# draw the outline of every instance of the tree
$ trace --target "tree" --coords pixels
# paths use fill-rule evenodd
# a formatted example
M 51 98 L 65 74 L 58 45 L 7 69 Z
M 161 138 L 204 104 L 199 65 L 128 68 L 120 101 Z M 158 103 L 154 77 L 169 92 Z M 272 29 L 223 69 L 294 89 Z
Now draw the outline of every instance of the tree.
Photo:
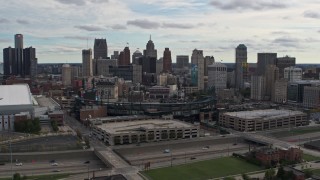
M 250 180 L 250 177 L 246 174 L 245 173 L 243 174 L 242 175 L 243 180 Z
M 19 173 L 15 173 L 13 176 L 13 180 L 21 180 L 21 177 Z
M 88 148 L 90 148 L 90 142 L 88 137 L 85 137 L 84 140 L 87 147 Z
M 51 120 L 51 125 L 54 132 L 57 132 L 59 129 L 56 121 L 54 119 L 52 122 Z
M 79 129 L 76 129 L 76 133 L 79 139 L 82 139 L 82 134 Z
M 268 169 L 265 173 L 265 175 L 264 179 L 267 180 L 273 180 L 275 176 L 275 172 L 273 168 Z
M 277 175 L 276 176 L 280 179 L 284 179 L 285 177 L 285 172 L 283 168 L 283 166 L 281 166 L 278 170 Z
M 310 169 L 306 169 L 305 171 L 304 169 L 305 177 L 306 178 L 310 178 L 313 174 L 313 173 Z

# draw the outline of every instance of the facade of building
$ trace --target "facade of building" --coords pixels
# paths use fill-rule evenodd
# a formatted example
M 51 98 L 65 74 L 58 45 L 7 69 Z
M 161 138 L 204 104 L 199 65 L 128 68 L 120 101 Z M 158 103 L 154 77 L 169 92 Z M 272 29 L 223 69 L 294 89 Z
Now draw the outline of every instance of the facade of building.
M 227 85 L 227 68 L 224 64 L 220 63 L 213 63 L 207 67 L 208 75 L 208 82 L 207 86 L 208 88 L 215 87 L 216 92 L 220 90 L 226 89 Z
M 170 52 L 169 48 L 165 48 L 163 55 L 163 70 L 161 71 L 166 72 L 172 72 L 172 65 L 171 50 Z
M 283 160 L 287 161 L 288 162 L 302 162 L 303 151 L 301 149 L 292 147 L 288 149 L 280 149 L 264 148 L 260 149 L 255 152 L 255 158 L 260 161 L 262 165 L 267 166 L 274 166 L 281 162 Z
M 177 54 L 176 59 L 177 68 L 183 69 L 184 68 L 189 68 L 189 56 L 187 55 L 178 55 Z
M 259 74 L 257 75 L 265 75 L 266 69 L 268 66 L 269 65 L 276 65 L 277 55 L 277 53 L 258 53 L 257 67 L 257 71 L 255 71 Z
M 247 47 L 243 44 L 239 44 L 241 45 L 238 45 L 235 51 L 236 51 L 235 56 L 236 61 L 235 74 L 235 88 L 238 89 L 243 89 L 244 87 L 244 82 L 248 80 L 246 80 L 247 76 Z
M 183 139 L 188 139 L 195 138 L 199 137 L 199 127 L 194 125 L 179 121 L 170 119 L 151 119 L 147 117 L 141 116 L 132 117 L 122 116 L 123 117 L 118 117 L 102 118 L 92 119 L 91 122 L 93 125 L 93 135 L 99 139 L 110 145 L 132 144 L 136 143 L 145 142 L 152 142 L 168 140 Z M 139 129 L 139 131 L 136 130 Z
M 199 91 L 204 90 L 204 60 L 203 51 L 201 50 L 194 49 L 191 58 L 191 63 L 193 67 L 191 68 L 196 68 L 197 70 L 197 86 Z
M 112 76 L 116 76 L 124 79 L 125 80 L 129 80 L 135 83 L 142 82 L 142 66 L 140 65 L 127 65 L 123 66 L 109 66 L 109 72 Z
M 65 86 L 71 86 L 72 80 L 72 69 L 70 65 L 68 64 L 64 64 L 62 67 L 62 84 Z
M 143 54 L 137 49 L 132 55 L 132 64 L 135 64 L 139 65 L 139 58 L 143 56 Z
M 116 67 L 118 62 L 118 60 L 114 59 L 97 59 L 96 61 L 95 59 L 93 64 L 96 64 L 97 69 L 96 74 L 98 76 L 102 75 L 105 76 L 109 76 L 110 74 L 109 67 L 111 66 Z
M 108 57 L 108 48 L 106 39 L 95 39 L 94 42 L 94 59 L 107 59 Z
M 113 99 L 118 99 L 119 95 L 118 88 L 117 84 L 116 84 L 112 82 L 104 81 L 100 81 L 96 83 L 96 87 L 97 95 L 99 100 L 101 99 L 103 100 L 108 99 L 106 100 Z
M 304 93 L 303 102 L 303 106 L 309 108 L 320 108 L 320 86 L 308 86 L 304 87 Z
M 265 88 L 265 92 L 264 99 L 267 100 L 271 100 L 272 92 L 274 91 L 275 87 L 275 81 L 279 79 L 279 68 L 274 65 L 267 65 L 265 73 L 265 84 L 266 82 Z
M 262 100 L 264 99 L 265 91 L 265 87 L 266 83 L 265 82 L 265 78 L 264 76 L 254 75 L 252 76 L 251 77 L 251 99 L 254 100 Z
M 276 103 L 283 103 L 287 102 L 287 89 L 288 83 L 286 79 L 279 79 L 281 80 L 276 80 L 274 86 L 274 88 L 271 95 L 271 100 Z
M 86 50 L 82 50 L 82 76 L 84 77 L 93 76 L 93 71 L 92 54 L 92 50 L 90 49 Z
M 287 78 L 289 82 L 299 81 L 302 80 L 302 69 L 300 68 L 292 67 L 288 67 L 284 69 L 284 77 L 286 80 Z
M 299 80 L 301 81 L 289 82 L 288 85 L 288 92 L 287 99 L 288 97 L 288 102 L 295 103 L 302 103 L 304 98 L 304 94 L 305 87 L 314 85 L 316 86 L 320 84 L 320 81 L 318 80 Z
M 228 112 L 220 114 L 219 119 L 219 124 L 224 127 L 230 128 L 239 131 L 247 131 L 245 132 L 253 131 L 272 130 L 270 129 L 284 128 L 304 126 L 308 125 L 307 114 L 299 111 L 284 110 L 268 109 L 266 110 L 243 111 L 237 112 Z
M 284 56 L 286 57 L 278 57 L 276 61 L 276 65 L 279 69 L 279 78 L 284 78 L 284 69 L 288 67 L 295 66 L 296 64 L 296 58 L 294 57 Z
M 130 51 L 129 47 L 125 47 L 123 51 L 121 51 L 118 59 L 118 65 L 121 66 L 130 65 L 130 58 L 131 54 L 130 56 Z
M 207 69 L 209 65 L 212 65 L 215 61 L 214 57 L 212 56 L 206 56 L 204 59 L 204 76 L 208 76 L 208 69 Z
M 169 87 L 159 86 L 154 86 L 150 88 L 149 89 L 149 98 L 154 99 L 164 99 L 169 98 L 170 93 L 170 89 Z
M 163 72 L 163 58 L 160 58 L 160 59 L 156 61 L 156 74 L 158 75 Z

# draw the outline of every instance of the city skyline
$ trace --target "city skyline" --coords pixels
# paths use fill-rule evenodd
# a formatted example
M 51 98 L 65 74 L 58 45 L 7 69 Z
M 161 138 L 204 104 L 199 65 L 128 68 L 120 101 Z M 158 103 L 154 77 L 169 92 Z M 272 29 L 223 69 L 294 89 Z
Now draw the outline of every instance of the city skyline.
M 263 0 L 259 1 L 247 0 L 239 2 L 234 0 L 227 0 L 222 2 L 215 0 L 206 1 L 182 0 L 171 1 L 163 0 L 146 1 L 142 0 L 131 2 L 127 0 L 121 2 L 113 0 L 48 0 L 35 3 L 18 0 L 8 3 L 2 1 L 0 25 L 5 28 L 0 28 L 0 44 L 1 48 L 14 47 L 14 34 L 24 34 L 24 47 L 32 46 L 37 49 L 37 56 L 40 63 L 61 62 L 78 63 L 82 61 L 81 53 L 82 49 L 93 48 L 95 38 L 107 38 L 109 56 L 114 50 L 121 51 L 129 43 L 130 51 L 134 52 L 138 47 L 142 53 L 148 41 L 150 33 L 159 57 L 162 57 L 165 47 L 170 47 L 173 62 L 176 62 L 176 55 L 191 55 L 194 48 L 203 50 L 204 56 L 214 56 L 217 61 L 222 60 L 226 62 L 235 62 L 235 48 L 240 44 L 245 44 L 248 49 L 248 63 L 257 63 L 257 52 L 275 52 L 280 57 L 288 55 L 296 58 L 296 63 L 317 63 L 320 41 L 320 28 L 317 24 L 320 18 L 319 7 L 320 9 L 320 0 L 308 0 L 301 2 L 294 0 L 277 1 L 269 0 Z

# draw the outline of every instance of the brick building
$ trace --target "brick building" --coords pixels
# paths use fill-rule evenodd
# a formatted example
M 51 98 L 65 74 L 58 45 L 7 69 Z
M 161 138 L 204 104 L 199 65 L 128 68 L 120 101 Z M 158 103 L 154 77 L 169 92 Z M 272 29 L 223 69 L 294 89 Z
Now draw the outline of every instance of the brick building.
M 278 149 L 266 148 L 260 149 L 255 152 L 255 158 L 261 162 L 263 166 L 270 166 L 275 165 L 279 163 L 283 160 L 291 162 L 301 162 L 302 160 L 303 151 L 301 149 L 290 147 L 292 148 L 286 149 Z

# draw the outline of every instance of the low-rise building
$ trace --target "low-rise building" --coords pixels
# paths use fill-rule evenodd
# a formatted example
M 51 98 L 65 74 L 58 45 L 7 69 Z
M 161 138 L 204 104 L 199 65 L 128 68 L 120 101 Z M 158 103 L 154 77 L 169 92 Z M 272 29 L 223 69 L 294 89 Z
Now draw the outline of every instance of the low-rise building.
M 292 147 L 288 149 L 280 149 L 264 148 L 260 149 L 255 152 L 255 158 L 261 162 L 263 166 L 274 166 L 278 164 L 282 160 L 284 160 L 290 162 L 301 162 L 302 160 L 303 151 L 301 149 Z
M 161 99 L 169 98 L 170 90 L 170 88 L 161 86 L 154 86 L 150 88 L 149 89 L 149 98 L 157 99 L 158 98 L 163 98 Z
M 167 140 L 182 139 L 187 139 L 199 137 L 199 128 L 198 126 L 176 120 L 170 119 L 150 119 L 149 117 L 141 116 L 134 116 L 132 117 L 116 117 L 104 118 L 92 119 L 93 127 L 93 135 L 97 136 L 101 140 L 102 140 L 107 144 L 112 145 L 127 144 L 145 142 L 150 142 Z
M 64 120 L 65 116 L 64 112 L 60 110 L 61 111 L 56 111 L 48 112 L 48 116 L 51 122 L 52 121 L 56 121 L 58 123 L 56 124 L 60 126 L 64 125 Z
M 307 114 L 299 111 L 283 110 L 269 109 L 264 110 L 243 111 L 237 112 L 228 112 L 220 114 L 219 119 L 219 125 L 236 130 L 241 131 L 257 131 L 274 129 L 278 128 L 293 127 L 303 126 L 308 125 Z

